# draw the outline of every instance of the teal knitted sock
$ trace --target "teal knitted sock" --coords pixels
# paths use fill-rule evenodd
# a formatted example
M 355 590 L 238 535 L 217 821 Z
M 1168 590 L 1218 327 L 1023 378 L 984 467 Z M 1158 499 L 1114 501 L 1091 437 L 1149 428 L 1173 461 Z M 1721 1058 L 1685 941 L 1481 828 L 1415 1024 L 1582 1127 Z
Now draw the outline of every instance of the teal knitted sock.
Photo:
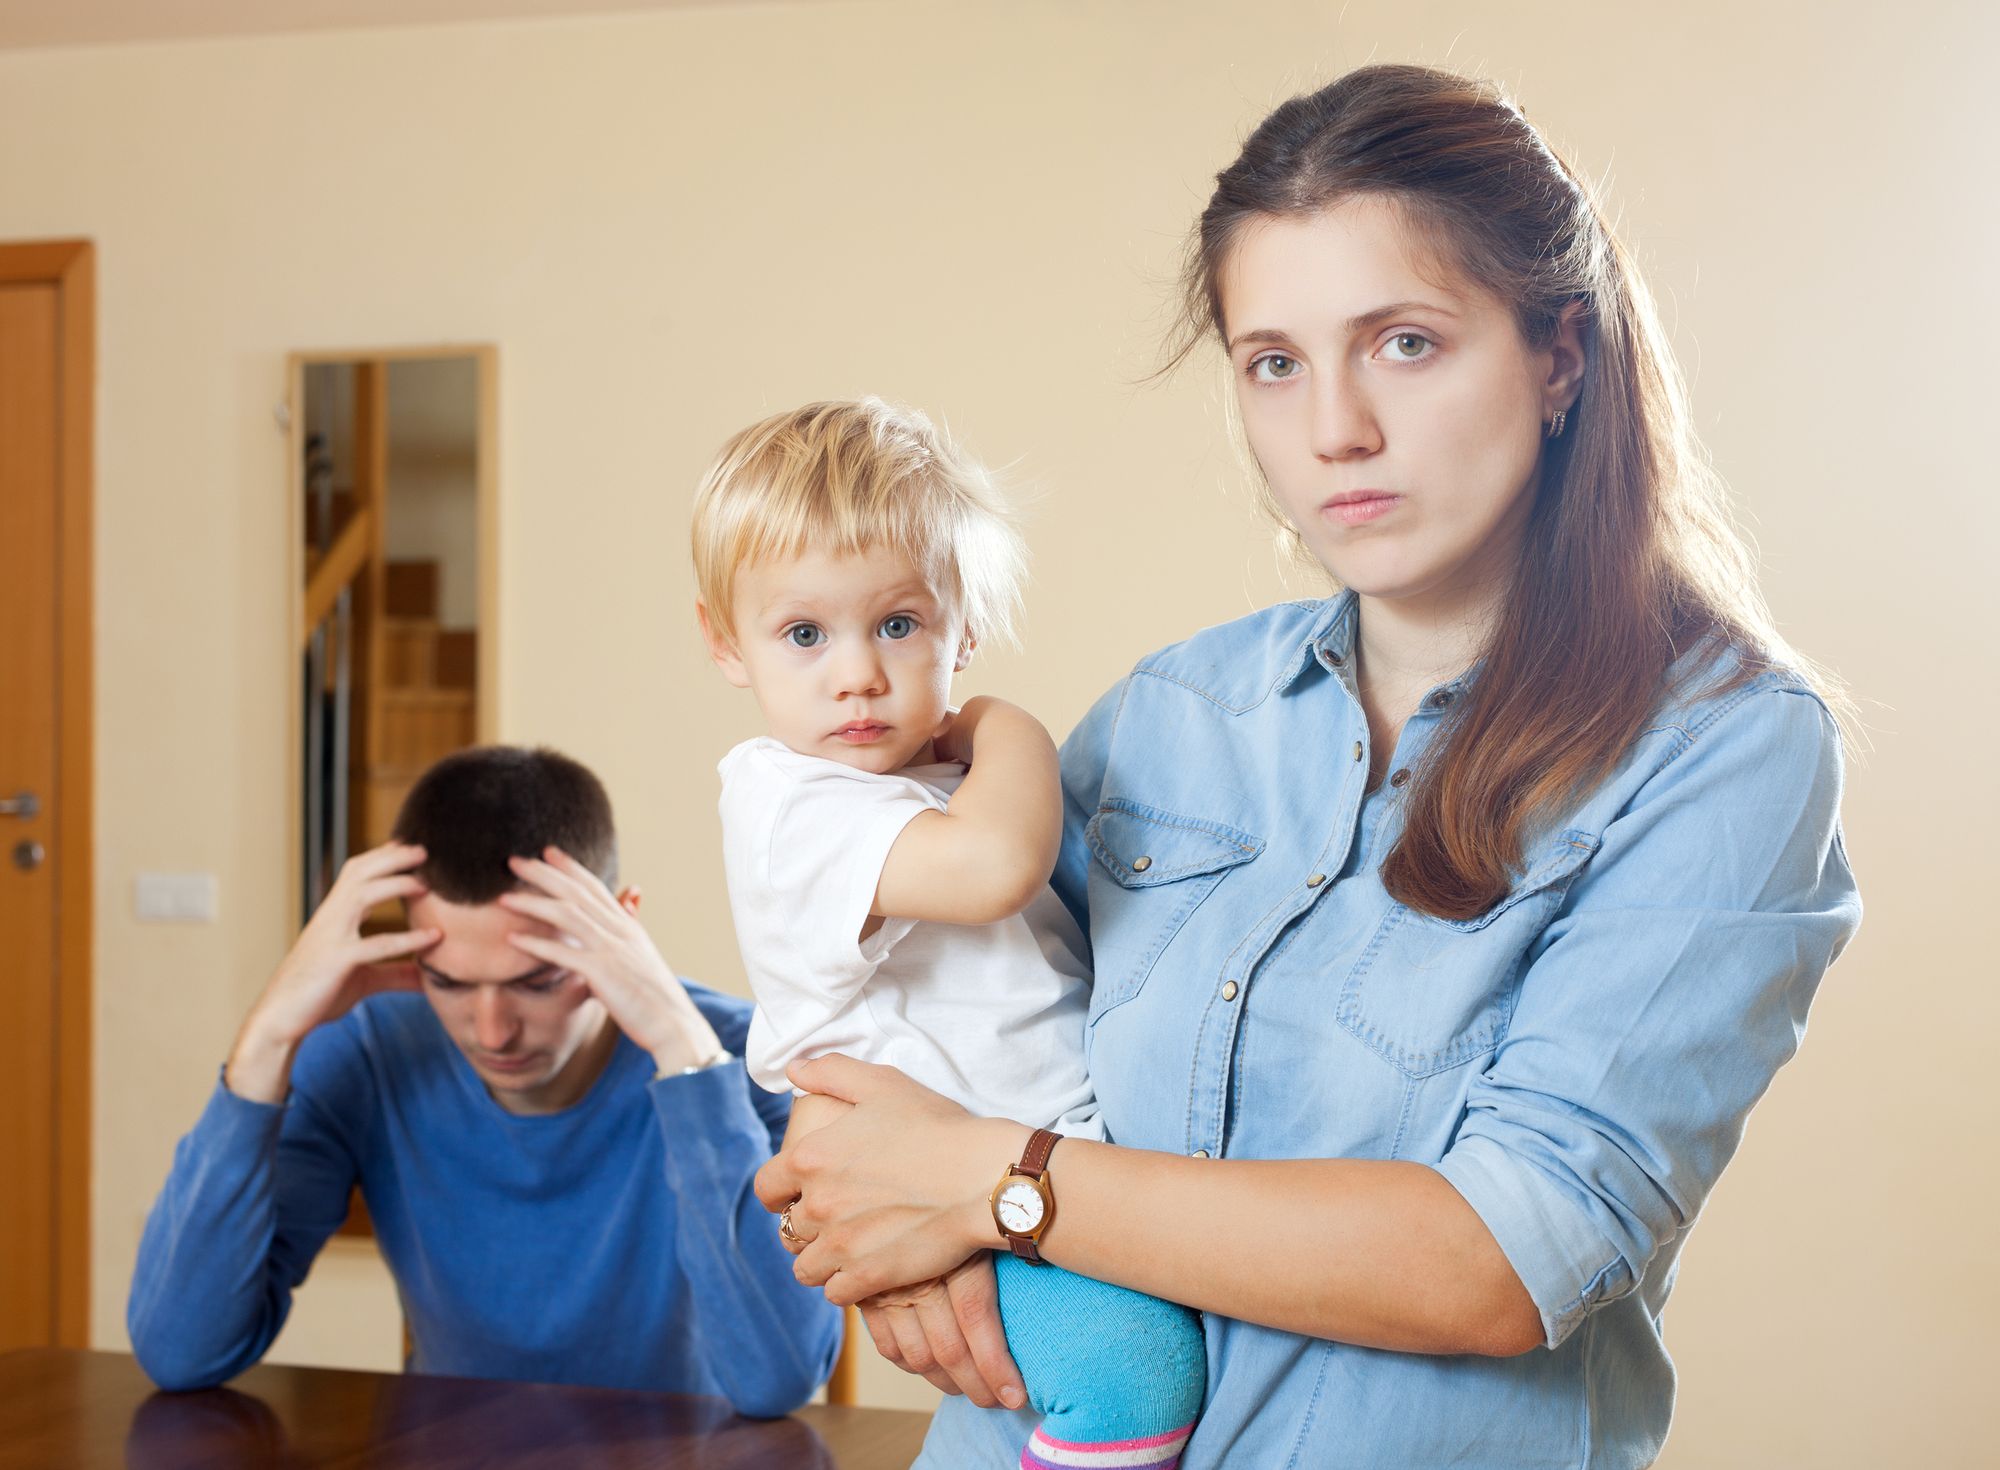
M 1205 1385 L 1205 1344 L 1199 1315 L 1187 1308 L 1047 1265 L 1031 1265 L 1003 1252 L 995 1255 L 1000 1308 L 1010 1350 L 1023 1375 L 1031 1406 L 1044 1417 L 1022 1454 L 1021 1470 L 1077 1470 L 1077 1466 L 1122 1470 L 1168 1470 L 1176 1465 L 1201 1409 Z

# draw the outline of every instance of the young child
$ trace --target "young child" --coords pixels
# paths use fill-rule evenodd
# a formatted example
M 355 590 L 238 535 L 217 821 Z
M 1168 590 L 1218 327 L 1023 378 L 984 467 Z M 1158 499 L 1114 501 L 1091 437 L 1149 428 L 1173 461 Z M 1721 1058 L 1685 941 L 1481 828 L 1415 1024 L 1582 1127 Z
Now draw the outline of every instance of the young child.
M 706 477 L 694 508 L 693 541 L 702 631 L 724 676 L 755 694 L 771 734 L 735 747 L 721 762 L 725 864 L 736 931 L 757 1005 L 745 1050 L 752 1078 L 782 1092 L 791 1060 L 835 1052 L 893 1066 L 980 1115 L 1013 1117 L 1070 1137 L 1104 1137 L 1082 1052 L 1089 980 L 1082 933 L 1049 883 L 1061 835 L 1061 795 L 1055 749 L 1042 725 L 1014 706 L 982 697 L 951 714 L 950 685 L 980 642 L 1007 636 L 1024 562 L 1023 548 L 991 483 L 920 414 L 870 399 L 814 404 L 764 420 L 732 438 Z M 1198 1315 L 1182 1307 L 1001 1252 L 996 1259 L 1003 1325 L 1040 1423 L 1023 1454 L 1023 1467 L 1174 1467 L 1202 1403 L 1206 1359 Z M 1035 1200 L 1024 1215 L 1001 1214 L 1015 1230 L 1034 1226 Z

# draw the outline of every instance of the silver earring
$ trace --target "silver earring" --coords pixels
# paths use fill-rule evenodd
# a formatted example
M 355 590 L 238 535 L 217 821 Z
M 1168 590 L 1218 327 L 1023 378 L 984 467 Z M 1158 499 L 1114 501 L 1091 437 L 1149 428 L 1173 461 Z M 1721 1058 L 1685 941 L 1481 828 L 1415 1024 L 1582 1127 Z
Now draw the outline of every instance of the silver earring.
M 1546 428 L 1546 439 L 1555 440 L 1560 438 L 1564 432 L 1566 424 L 1566 411 L 1562 409 L 1556 409 Z

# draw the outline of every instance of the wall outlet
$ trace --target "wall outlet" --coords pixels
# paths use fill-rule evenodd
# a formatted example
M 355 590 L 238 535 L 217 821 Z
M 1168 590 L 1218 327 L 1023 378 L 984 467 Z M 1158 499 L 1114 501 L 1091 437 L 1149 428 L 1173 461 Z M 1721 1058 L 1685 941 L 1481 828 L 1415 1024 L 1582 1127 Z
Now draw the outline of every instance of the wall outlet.
M 138 921 L 212 923 L 218 918 L 218 881 L 216 875 L 204 873 L 141 873 L 135 879 L 135 910 Z

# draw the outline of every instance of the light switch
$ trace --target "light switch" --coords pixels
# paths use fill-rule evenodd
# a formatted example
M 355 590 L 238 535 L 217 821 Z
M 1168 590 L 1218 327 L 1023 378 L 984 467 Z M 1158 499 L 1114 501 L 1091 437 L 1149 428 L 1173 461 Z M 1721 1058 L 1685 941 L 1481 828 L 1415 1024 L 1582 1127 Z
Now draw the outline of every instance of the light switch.
M 213 923 L 218 918 L 218 881 L 215 875 L 204 873 L 141 873 L 135 880 L 135 916 L 141 921 L 162 922 Z

